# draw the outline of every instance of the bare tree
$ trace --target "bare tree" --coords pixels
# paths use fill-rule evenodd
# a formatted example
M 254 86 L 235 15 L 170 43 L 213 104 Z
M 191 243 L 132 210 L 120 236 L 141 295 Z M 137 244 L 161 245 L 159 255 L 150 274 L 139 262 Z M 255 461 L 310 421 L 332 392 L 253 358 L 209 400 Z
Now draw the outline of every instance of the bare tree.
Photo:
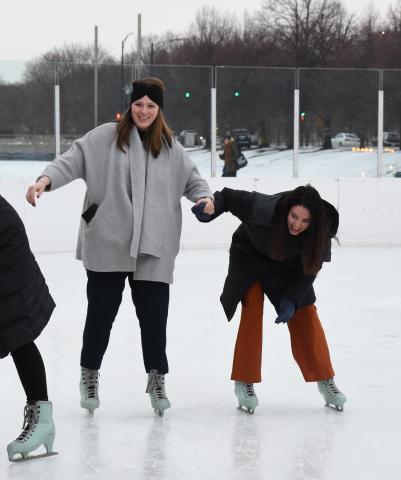
M 33 82 L 37 80 L 41 82 L 46 78 L 54 83 L 56 73 L 60 78 L 68 75 L 76 69 L 78 65 L 92 65 L 94 62 L 94 50 L 92 46 L 84 46 L 76 44 L 67 45 L 62 48 L 55 48 L 49 51 L 28 63 L 24 75 L 24 81 Z M 104 48 L 100 47 L 98 57 L 99 63 L 105 63 L 114 64 L 116 63 L 112 56 Z
M 401 33 L 401 0 L 397 0 L 396 4 L 391 6 L 388 10 L 387 16 L 389 19 L 388 24 L 389 28 L 392 32 L 396 32 Z
M 74 134 L 82 133 L 93 127 L 93 111 L 94 51 L 92 47 L 76 45 L 67 45 L 62 48 L 56 48 L 29 62 L 24 73 L 24 90 L 29 94 L 23 112 L 28 129 L 34 133 L 51 133 L 54 127 L 53 114 L 53 87 L 56 82 L 61 86 L 61 108 L 63 112 L 61 128 L 63 133 Z M 99 119 L 105 118 L 109 120 L 114 117 L 112 112 L 117 111 L 117 104 L 119 96 L 119 67 L 105 49 L 99 47 L 99 63 L 103 63 L 99 68 Z M 107 96 L 103 95 L 103 91 L 107 91 Z M 115 91 L 115 98 L 111 95 Z M 108 105 L 113 102 L 113 106 Z M 42 113 L 38 116 L 38 111 Z
M 375 67 L 380 67 L 382 60 L 382 42 L 385 41 L 385 29 L 380 20 L 379 13 L 374 7 L 372 3 L 361 17 L 355 29 L 356 33 L 353 52 L 355 65 L 362 68 Z
M 341 2 L 336 0 L 264 0 L 261 11 L 256 14 L 255 20 L 264 31 L 265 35 L 273 39 L 277 46 L 285 52 L 287 56 L 293 60 L 293 65 L 307 67 L 327 66 L 345 47 L 351 36 L 351 28 L 354 17 L 347 14 Z
M 197 13 L 194 21 L 191 25 L 187 33 L 187 37 L 193 37 L 189 45 L 192 49 L 193 55 L 193 60 L 200 65 L 211 65 L 216 64 L 216 56 L 220 49 L 235 39 L 239 33 L 238 21 L 234 15 L 227 13 L 219 13 L 214 7 L 204 6 Z

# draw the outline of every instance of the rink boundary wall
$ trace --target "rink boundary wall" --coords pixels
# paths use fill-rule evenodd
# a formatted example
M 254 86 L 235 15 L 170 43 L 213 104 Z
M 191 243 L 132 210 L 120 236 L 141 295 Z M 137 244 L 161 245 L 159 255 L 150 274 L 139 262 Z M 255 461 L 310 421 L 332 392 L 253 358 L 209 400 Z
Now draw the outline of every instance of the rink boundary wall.
M 401 179 L 377 178 L 362 179 L 358 178 L 321 179 L 300 178 L 296 179 L 272 179 L 264 178 L 208 178 L 212 191 L 219 190 L 225 187 L 270 193 L 292 189 L 299 185 L 310 183 L 319 190 L 323 198 L 330 202 L 340 211 L 340 221 L 338 238 L 342 246 L 382 246 L 401 245 Z M 25 223 L 32 250 L 37 253 L 66 252 L 75 252 L 75 248 L 85 188 L 83 181 L 76 181 L 49 194 L 45 193 L 39 200 L 36 208 L 31 207 L 24 199 L 28 184 L 25 180 L 0 182 L 0 192 L 16 209 Z M 185 248 L 202 248 L 225 247 L 229 245 L 232 233 L 239 224 L 239 220 L 229 214 L 223 215 L 209 225 L 197 222 L 190 211 L 191 203 L 184 198 L 182 202 L 183 216 L 183 227 L 181 241 L 181 246 Z

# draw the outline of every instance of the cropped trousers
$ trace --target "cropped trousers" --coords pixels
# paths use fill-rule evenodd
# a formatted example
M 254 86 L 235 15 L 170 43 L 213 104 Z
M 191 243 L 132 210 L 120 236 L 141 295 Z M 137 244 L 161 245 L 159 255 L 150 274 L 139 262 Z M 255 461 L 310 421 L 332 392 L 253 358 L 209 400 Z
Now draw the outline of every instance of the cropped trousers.
M 315 305 L 311 305 L 297 309 L 292 319 L 287 324 L 290 333 L 292 354 L 299 367 L 306 382 L 311 382 L 328 379 L 334 376 L 328 347 L 323 328 L 320 322 Z M 235 346 L 231 379 L 248 383 L 256 383 L 261 382 L 261 371 L 262 353 L 263 313 L 264 293 L 259 282 L 255 282 L 247 291 L 242 301 L 242 309 L 240 323 Z

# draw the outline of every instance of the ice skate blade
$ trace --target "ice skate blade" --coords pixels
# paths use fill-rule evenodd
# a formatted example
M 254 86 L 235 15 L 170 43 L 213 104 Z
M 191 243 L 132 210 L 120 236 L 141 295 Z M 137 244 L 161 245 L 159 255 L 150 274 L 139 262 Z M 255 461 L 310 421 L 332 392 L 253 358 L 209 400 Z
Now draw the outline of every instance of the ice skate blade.
M 326 403 L 325 406 L 328 408 L 330 408 L 337 411 L 342 412 L 343 412 L 344 409 L 343 406 L 337 405 L 339 406 L 328 404 L 330 403 Z
M 53 456 L 58 455 L 58 452 L 47 452 L 49 453 L 45 453 L 37 455 L 28 456 L 24 458 L 23 456 L 17 458 L 9 459 L 10 462 L 17 463 L 44 458 Z M 15 453 L 18 454 L 18 453 L 19 452 Z
M 87 406 L 85 403 L 81 403 L 80 405 L 82 409 L 87 410 L 90 415 L 93 415 L 95 410 L 98 408 L 99 408 L 99 406 L 91 407 Z
M 247 414 L 253 415 L 254 413 L 254 409 L 247 407 L 239 405 L 237 408 L 239 410 L 245 413 L 249 413 Z
M 164 415 L 164 410 L 154 409 L 154 411 L 159 417 L 163 417 Z

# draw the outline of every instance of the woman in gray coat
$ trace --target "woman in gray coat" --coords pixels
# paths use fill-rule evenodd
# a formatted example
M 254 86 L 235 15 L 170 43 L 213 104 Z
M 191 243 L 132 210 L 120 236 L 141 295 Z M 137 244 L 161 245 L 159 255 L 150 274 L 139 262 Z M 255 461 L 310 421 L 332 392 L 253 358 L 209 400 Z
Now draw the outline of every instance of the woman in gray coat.
M 181 203 L 182 195 L 195 203 L 213 201 L 213 196 L 207 184 L 183 148 L 175 139 L 164 118 L 163 109 L 164 83 L 156 77 L 133 81 L 131 104 L 120 122 L 101 125 L 76 141 L 69 150 L 54 160 L 42 173 L 37 182 L 28 188 L 27 199 L 34 207 L 38 197 L 46 190 L 54 190 L 78 178 L 84 179 L 87 187 L 77 246 L 77 258 L 83 261 L 88 277 L 87 289 L 88 305 L 81 357 L 81 406 L 92 412 L 99 406 L 98 387 L 99 370 L 108 344 L 111 329 L 121 301 L 126 279 L 128 280 L 140 327 L 144 362 L 148 378 L 147 391 L 150 395 L 152 406 L 161 416 L 170 403 L 165 393 L 164 376 L 168 371 L 166 352 L 166 331 L 169 297 L 169 285 L 173 280 L 174 263 L 179 247 L 182 220 Z

